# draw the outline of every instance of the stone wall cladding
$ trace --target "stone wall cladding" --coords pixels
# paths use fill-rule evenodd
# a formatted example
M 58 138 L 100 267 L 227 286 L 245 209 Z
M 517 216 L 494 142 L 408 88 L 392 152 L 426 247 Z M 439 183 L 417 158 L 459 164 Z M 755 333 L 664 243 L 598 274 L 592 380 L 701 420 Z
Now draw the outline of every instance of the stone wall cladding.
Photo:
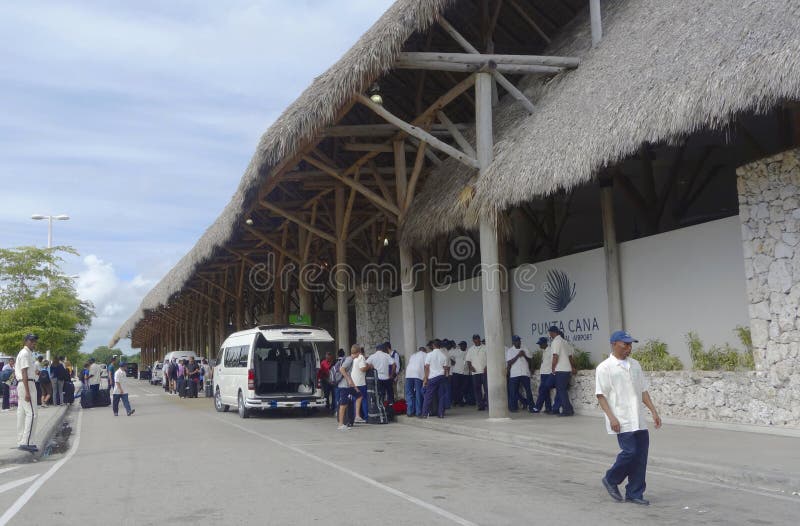
M 766 374 L 769 385 L 776 389 L 789 391 L 778 396 L 782 400 L 786 399 L 796 405 L 800 403 L 800 392 L 797 388 L 800 360 L 800 318 L 797 313 L 800 302 L 800 150 L 795 149 L 738 168 L 738 189 L 751 327 L 757 371 Z
M 355 291 L 356 333 L 357 343 L 363 346 L 369 355 L 377 344 L 389 341 L 389 291 L 384 287 L 379 287 L 373 284 L 366 283 L 356 286 Z

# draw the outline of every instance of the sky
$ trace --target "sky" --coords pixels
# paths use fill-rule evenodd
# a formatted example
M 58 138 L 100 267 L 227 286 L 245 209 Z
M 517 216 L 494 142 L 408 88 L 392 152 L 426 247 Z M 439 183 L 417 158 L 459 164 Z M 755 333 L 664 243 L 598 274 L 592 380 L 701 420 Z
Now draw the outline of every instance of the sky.
M 76 276 L 78 295 L 93 302 L 97 313 L 82 349 L 86 353 L 104 344 L 134 311 L 145 294 L 186 254 L 231 198 L 263 132 L 312 80 L 336 61 L 389 7 L 393 0 L 237 0 L 215 1 L 187 0 L 119 2 L 65 1 L 0 2 L 0 247 L 47 246 L 47 222 L 31 220 L 33 214 L 68 214 L 69 221 L 53 221 L 53 243 L 75 247 L 81 256 L 65 258 L 64 273 Z M 121 340 L 119 347 L 129 355 L 129 340 Z

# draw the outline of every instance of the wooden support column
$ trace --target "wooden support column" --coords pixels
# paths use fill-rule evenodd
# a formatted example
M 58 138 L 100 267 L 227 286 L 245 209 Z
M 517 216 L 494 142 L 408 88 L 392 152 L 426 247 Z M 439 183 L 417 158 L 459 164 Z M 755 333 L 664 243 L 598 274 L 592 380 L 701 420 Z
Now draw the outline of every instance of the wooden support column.
M 207 333 L 206 340 L 207 352 L 206 356 L 209 358 L 213 358 L 216 354 L 216 350 L 214 334 L 214 326 L 213 303 L 209 302 L 208 303 L 206 315 L 206 327 Z
M 244 300 L 243 293 L 245 269 L 245 261 L 242 259 L 239 272 L 236 299 L 236 310 L 235 315 L 236 331 L 243 330 L 244 318 Z
M 613 203 L 613 188 L 611 180 L 601 180 L 601 186 L 600 190 L 602 222 L 604 241 L 604 254 L 608 303 L 609 332 L 624 330 L 624 321 L 622 304 L 621 281 L 619 253 L 619 249 L 616 237 Z
M 347 300 L 348 293 L 347 288 L 347 272 L 345 268 L 347 264 L 346 251 L 346 238 L 341 236 L 345 229 L 344 221 L 345 205 L 345 188 L 338 184 L 335 191 L 335 213 L 337 236 L 335 247 L 336 257 L 336 265 L 335 280 L 336 284 L 337 326 L 336 338 L 338 347 L 344 349 L 346 353 L 349 352 L 349 318 Z
M 508 411 L 505 356 L 500 287 L 501 273 L 498 249 L 498 239 L 496 217 L 483 215 L 480 220 L 479 229 L 480 234 L 482 303 L 487 355 L 487 379 L 490 419 L 508 418 Z M 476 81 L 476 148 L 480 173 L 479 177 L 483 177 L 493 158 L 492 101 L 492 74 L 487 72 L 479 72 Z
M 301 259 L 300 267 L 298 273 L 298 288 L 299 314 L 304 315 L 308 315 L 311 319 L 314 324 L 312 309 L 313 310 L 312 294 L 308 283 L 304 283 L 304 268 L 308 263 L 308 251 L 305 247 L 310 240 L 311 235 L 304 229 L 298 227 L 298 246 L 300 251 Z
M 418 343 L 416 331 L 415 311 L 414 300 L 415 280 L 416 276 L 413 267 L 413 256 L 411 247 L 399 246 L 401 282 L 401 293 L 402 315 L 404 347 L 402 351 L 407 364 L 411 356 L 416 350 Z
M 423 252 L 423 262 L 424 266 L 423 279 L 423 303 L 424 325 L 424 339 L 426 343 L 435 338 L 434 329 L 433 300 L 433 294 L 430 253 L 427 250 Z

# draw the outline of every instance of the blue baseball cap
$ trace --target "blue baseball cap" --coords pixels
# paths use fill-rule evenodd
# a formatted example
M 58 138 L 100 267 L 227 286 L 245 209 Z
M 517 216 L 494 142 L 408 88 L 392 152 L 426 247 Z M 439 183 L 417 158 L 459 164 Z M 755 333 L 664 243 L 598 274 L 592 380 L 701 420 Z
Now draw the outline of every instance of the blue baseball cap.
M 520 336 L 516 335 L 513 335 L 512 338 L 512 342 L 515 342 L 520 341 L 521 343 L 521 339 Z
M 610 343 L 614 344 L 613 343 L 617 341 L 621 341 L 625 343 L 633 343 L 639 341 L 635 339 L 627 332 L 622 330 L 618 330 L 613 333 L 610 338 Z
M 560 333 L 560 331 L 558 327 L 554 325 L 553 325 L 548 328 L 548 332 Z
M 384 350 L 384 344 L 377 344 L 376 346 L 376 350 Z
M 544 337 L 540 337 L 537 341 L 537 345 L 544 345 L 548 344 L 549 341 L 548 338 Z

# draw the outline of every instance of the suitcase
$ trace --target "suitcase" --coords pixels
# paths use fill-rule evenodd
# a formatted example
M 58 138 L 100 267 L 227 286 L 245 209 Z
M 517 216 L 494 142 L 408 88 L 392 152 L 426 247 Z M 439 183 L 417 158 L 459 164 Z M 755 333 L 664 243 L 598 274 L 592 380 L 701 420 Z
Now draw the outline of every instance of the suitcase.
M 387 424 L 389 420 L 383 402 L 380 398 L 378 388 L 378 383 L 377 374 L 372 370 L 367 372 L 366 380 L 367 384 L 368 408 L 368 415 L 367 422 L 371 424 Z
M 213 385 L 211 380 L 206 380 L 205 383 L 205 396 L 208 398 L 213 397 Z
M 97 393 L 97 399 L 94 406 L 101 407 L 106 407 L 111 405 L 111 398 L 109 389 L 100 389 Z
M 88 388 L 84 388 L 81 393 L 80 400 L 80 404 L 83 409 L 87 409 L 92 407 L 92 393 Z
M 64 383 L 63 398 L 63 404 L 72 404 L 75 398 L 74 393 L 75 395 L 75 389 L 74 385 L 70 379 Z

